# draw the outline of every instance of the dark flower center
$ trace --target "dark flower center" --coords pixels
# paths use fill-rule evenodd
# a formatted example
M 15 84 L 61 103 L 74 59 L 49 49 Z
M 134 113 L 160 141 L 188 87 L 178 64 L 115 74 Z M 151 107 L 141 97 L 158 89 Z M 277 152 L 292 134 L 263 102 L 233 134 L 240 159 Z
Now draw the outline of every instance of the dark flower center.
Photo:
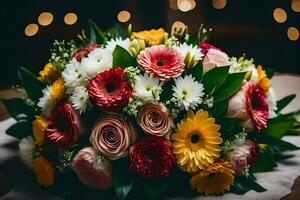
M 106 86 L 106 91 L 107 93 L 111 93 L 115 91 L 116 89 L 116 85 L 113 83 L 108 83 Z
M 259 107 L 259 103 L 257 99 L 252 99 L 252 100 L 251 104 L 253 109 L 255 110 Z
M 208 176 L 208 178 L 212 178 L 217 174 L 215 173 L 210 173 Z
M 160 60 L 158 60 L 156 64 L 158 64 L 156 65 L 160 67 L 164 66 L 164 62 Z
M 68 123 L 66 119 L 59 119 L 57 122 L 57 126 L 59 131 L 61 132 L 65 132 L 68 126 Z
M 150 150 L 147 154 L 147 158 L 149 161 L 153 161 L 155 157 L 155 153 L 154 152 Z
M 198 134 L 196 133 L 194 133 L 191 137 L 191 142 L 194 144 L 199 142 L 200 138 Z

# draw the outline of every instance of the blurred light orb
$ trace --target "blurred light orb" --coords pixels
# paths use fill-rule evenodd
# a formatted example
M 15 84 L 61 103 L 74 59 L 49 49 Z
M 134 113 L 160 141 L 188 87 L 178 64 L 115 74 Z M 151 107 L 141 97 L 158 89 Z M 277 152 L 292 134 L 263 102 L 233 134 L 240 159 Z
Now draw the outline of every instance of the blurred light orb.
M 276 22 L 280 23 L 284 23 L 287 19 L 287 14 L 285 10 L 281 8 L 276 8 L 273 12 L 273 16 Z
M 226 6 L 227 2 L 226 0 L 212 0 L 212 6 L 216 9 L 222 9 Z
M 169 0 L 169 4 L 170 8 L 174 10 L 178 10 L 177 1 L 178 0 Z
M 175 21 L 172 26 L 179 28 L 185 28 L 186 26 L 183 22 L 179 21 Z
M 39 15 L 38 19 L 38 23 L 42 26 L 47 26 L 51 24 L 53 20 L 53 15 L 49 12 L 43 12 Z
M 293 27 L 289 27 L 287 31 L 287 35 L 288 37 L 291 41 L 295 41 L 299 39 L 299 32 L 297 28 Z
M 291 4 L 291 7 L 294 12 L 300 12 L 300 0 L 293 0 Z
M 195 8 L 196 4 L 197 3 L 193 0 L 177 0 L 177 5 L 180 11 L 185 12 L 187 12 Z
M 64 22 L 68 25 L 72 25 L 76 23 L 78 18 L 76 14 L 74 13 L 67 13 L 64 17 Z
M 120 11 L 117 16 L 118 20 L 118 21 L 123 22 L 123 23 L 128 21 L 130 19 L 131 15 L 129 11 L 123 10 L 124 11 Z
M 25 28 L 25 35 L 30 37 L 33 36 L 38 32 L 39 28 L 37 24 L 33 23 L 32 24 L 28 24 Z

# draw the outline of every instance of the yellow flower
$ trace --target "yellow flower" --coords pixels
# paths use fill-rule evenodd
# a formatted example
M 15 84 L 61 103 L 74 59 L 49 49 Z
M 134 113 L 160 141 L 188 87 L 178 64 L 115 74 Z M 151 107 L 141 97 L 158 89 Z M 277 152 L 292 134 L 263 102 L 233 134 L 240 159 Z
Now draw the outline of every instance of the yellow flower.
M 230 190 L 230 186 L 233 185 L 234 181 L 234 171 L 232 168 L 232 164 L 228 162 L 225 162 L 221 163 L 215 163 L 211 165 L 207 168 L 196 173 L 190 180 L 190 182 L 192 189 L 196 190 L 196 191 L 205 195 L 218 195 L 223 194 L 226 190 Z
M 50 84 L 52 83 L 57 79 L 59 75 L 57 71 L 55 69 L 51 63 L 48 63 L 45 65 L 43 70 L 39 72 L 40 76 L 39 75 L 38 80 L 42 81 L 42 82 Z
M 47 187 L 52 186 L 54 183 L 54 173 L 55 173 L 53 164 L 47 159 L 45 157 L 41 156 L 36 156 L 38 157 L 33 158 L 32 164 L 33 168 L 33 170 L 37 178 L 37 182 L 42 186 Z
M 163 28 L 160 28 L 156 30 L 155 29 L 142 31 L 138 32 L 133 32 L 132 35 L 133 38 L 138 39 L 144 40 L 148 45 L 157 45 L 162 43 L 164 38 L 167 34 L 164 30 Z
M 258 76 L 257 84 L 260 86 L 265 93 L 268 92 L 268 91 L 271 86 L 270 80 L 268 78 L 265 71 L 261 68 L 263 67 L 259 65 L 257 68 Z
M 36 118 L 32 123 L 32 128 L 35 140 L 35 144 L 42 144 L 44 142 L 45 136 L 45 129 L 46 129 L 48 125 L 48 121 L 42 117 L 40 116 L 36 116 Z
M 57 101 L 61 100 L 64 97 L 66 89 L 64 85 L 64 81 L 61 77 L 59 78 L 52 84 L 50 96 L 52 100 Z
M 215 119 L 209 117 L 208 112 L 204 111 L 201 108 L 195 115 L 190 109 L 187 114 L 187 118 L 183 120 L 177 124 L 177 132 L 171 135 L 171 139 L 173 142 L 173 151 L 177 159 L 177 163 L 182 170 L 187 172 L 192 173 L 204 168 L 210 164 L 214 163 L 214 159 L 219 158 L 221 150 L 219 144 L 221 144 L 223 141 L 219 134 L 220 125 L 215 124 Z

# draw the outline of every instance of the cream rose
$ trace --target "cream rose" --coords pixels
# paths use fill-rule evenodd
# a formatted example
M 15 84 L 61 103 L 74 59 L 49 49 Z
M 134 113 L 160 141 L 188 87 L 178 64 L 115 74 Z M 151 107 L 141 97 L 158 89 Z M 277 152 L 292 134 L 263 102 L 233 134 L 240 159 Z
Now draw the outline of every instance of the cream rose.
M 231 64 L 229 58 L 227 54 L 218 49 L 214 49 L 212 48 L 210 49 L 209 49 L 203 60 L 203 69 L 204 73 L 205 73 L 214 68 L 217 67 L 225 66 L 229 66 Z
M 115 160 L 119 158 L 127 156 L 129 151 L 129 147 L 135 142 L 136 138 L 136 134 L 132 125 L 127 121 L 121 118 L 119 115 L 110 113 L 112 114 L 106 114 L 97 121 L 95 126 L 90 137 L 90 141 L 94 148 L 108 158 L 112 160 Z
M 100 189 L 107 189 L 111 187 L 112 183 L 111 169 L 111 165 L 110 161 L 101 156 L 99 156 L 95 149 L 91 147 L 87 147 L 79 151 L 73 159 L 71 166 L 73 170 L 77 175 L 81 182 L 89 187 Z
M 168 116 L 167 109 L 162 104 L 154 103 L 146 103 L 141 109 L 138 114 L 138 123 L 139 125 L 143 130 L 146 134 L 156 136 L 161 136 L 159 137 L 165 136 L 171 133 L 172 129 L 174 126 L 173 121 L 169 115 Z

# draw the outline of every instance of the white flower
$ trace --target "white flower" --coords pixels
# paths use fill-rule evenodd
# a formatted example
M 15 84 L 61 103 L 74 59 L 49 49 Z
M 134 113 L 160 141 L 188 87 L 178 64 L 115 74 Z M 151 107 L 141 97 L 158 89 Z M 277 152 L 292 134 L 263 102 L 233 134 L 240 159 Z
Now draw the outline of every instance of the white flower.
M 135 96 L 141 99 L 148 100 L 150 99 L 159 100 L 159 96 L 161 92 L 162 88 L 161 89 L 162 83 L 160 83 L 159 79 L 155 78 L 151 75 L 147 73 L 143 74 L 145 75 L 140 75 L 136 76 L 136 82 L 133 89 L 134 89 L 134 96 Z
M 202 59 L 203 55 L 201 52 L 201 49 L 196 46 L 194 46 L 191 44 L 189 45 L 185 43 L 183 43 L 173 47 L 175 49 L 185 58 L 185 62 L 192 63 L 193 63 L 193 65 L 197 64 L 198 61 Z M 189 52 L 189 59 L 187 62 L 187 57 L 186 57 Z
M 245 143 L 245 134 L 241 134 L 241 135 L 234 140 L 235 141 L 230 142 L 230 144 L 225 144 L 228 145 L 228 146 L 225 152 L 226 157 L 233 161 L 238 158 L 243 158 L 241 157 L 247 158 L 250 152 L 249 148 Z
M 65 85 L 67 88 L 67 93 L 70 94 L 74 89 L 75 88 L 79 86 L 84 85 L 87 83 L 87 79 L 85 74 L 82 70 L 82 68 L 79 62 L 74 58 L 66 65 L 64 72 L 63 70 L 62 74 L 65 84 Z
M 19 146 L 19 154 L 21 161 L 25 164 L 31 169 L 32 169 L 32 158 L 35 146 L 34 145 L 34 141 L 32 137 L 33 136 L 27 136 L 29 137 L 25 137 L 20 141 Z
M 269 118 L 275 118 L 277 116 L 275 111 L 277 110 L 276 94 L 273 88 L 271 87 L 270 87 L 266 95 L 267 97 L 267 101 L 269 108 Z
M 248 60 L 243 57 L 242 57 L 237 60 L 237 58 L 233 57 L 231 59 L 231 64 L 229 69 L 229 73 L 249 72 L 251 72 L 251 76 L 250 80 L 254 82 L 256 82 L 258 78 L 258 74 L 255 66 L 252 59 L 250 60 Z
M 43 94 L 43 95 L 39 100 L 38 105 L 41 109 L 42 110 L 42 114 L 47 117 L 50 116 L 51 113 L 55 106 L 56 103 L 53 99 L 52 101 L 51 94 L 51 90 L 52 90 L 51 86 L 48 86 L 42 90 Z
M 101 48 L 97 48 L 90 52 L 88 56 L 88 57 L 83 58 L 81 62 L 81 67 L 83 72 L 85 72 L 86 76 L 90 79 L 95 77 L 98 73 L 100 73 L 104 71 L 112 68 L 112 54 L 109 50 Z
M 87 91 L 85 87 L 81 86 L 75 88 L 73 93 L 71 97 L 70 98 L 72 104 L 75 109 L 80 111 L 80 113 L 85 112 L 87 107 L 89 103 L 89 96 Z
M 127 38 L 124 40 L 120 37 L 118 38 L 112 39 L 109 41 L 107 43 L 105 47 L 107 49 L 112 53 L 117 45 L 121 46 L 122 47 L 129 52 L 130 46 L 130 42 L 129 38 Z
M 188 76 L 183 77 L 185 78 L 180 77 L 175 79 L 175 85 L 177 86 L 173 86 L 173 92 L 174 90 L 173 96 L 179 100 L 180 106 L 185 108 L 186 111 L 190 108 L 195 109 L 196 106 L 202 103 L 202 99 L 203 95 L 204 95 L 203 90 L 204 89 L 202 84 L 194 80 L 194 78 L 190 75 Z

